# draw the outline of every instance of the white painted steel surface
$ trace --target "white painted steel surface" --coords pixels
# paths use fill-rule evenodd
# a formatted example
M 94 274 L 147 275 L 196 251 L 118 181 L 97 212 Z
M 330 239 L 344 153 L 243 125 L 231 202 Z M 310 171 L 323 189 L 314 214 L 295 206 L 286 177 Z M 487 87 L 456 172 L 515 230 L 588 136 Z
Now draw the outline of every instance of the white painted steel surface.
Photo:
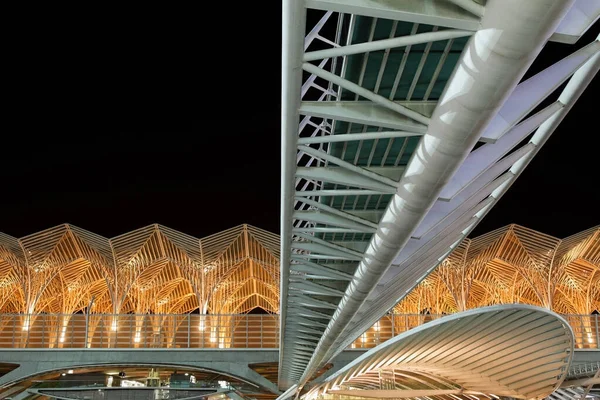
M 361 397 L 361 391 L 366 390 L 366 397 L 389 397 L 387 391 L 397 392 L 397 397 L 403 397 L 403 390 L 416 390 L 429 391 L 429 396 L 444 395 L 441 391 L 451 391 L 455 394 L 478 394 L 485 396 L 505 396 L 530 399 L 541 399 L 553 392 L 565 379 L 573 354 L 574 339 L 572 330 L 561 317 L 545 309 L 523 305 L 502 305 L 467 311 L 428 323 L 403 334 L 366 353 L 310 391 L 304 398 L 313 399 L 320 395 L 339 394 Z M 424 390 L 423 380 L 428 382 L 429 388 Z M 368 393 L 379 389 L 382 393 Z
M 565 15 L 577 16 L 581 28 L 589 25 L 594 8 L 578 14 L 579 2 L 543 0 L 526 2 L 487 1 L 482 18 L 465 1 L 397 2 L 310 0 L 304 2 L 284 0 L 284 37 L 282 167 L 281 350 L 279 384 L 282 390 L 298 383 L 300 389 L 321 366 L 357 338 L 419 282 L 467 235 L 506 191 L 537 152 L 598 71 L 598 40 L 544 71 L 517 85 L 547 40 L 552 38 Z M 418 24 L 429 24 L 450 29 L 429 36 L 439 38 L 473 33 L 441 98 L 430 107 L 425 101 L 408 103 L 376 93 L 390 52 L 383 44 L 407 44 L 393 90 L 393 94 L 413 43 L 419 42 Z M 328 144 L 368 140 L 369 131 L 333 135 L 337 120 L 377 127 L 371 139 L 421 137 L 414 155 L 407 166 L 359 165 L 330 154 Z M 351 33 L 359 15 L 415 23 L 410 37 L 374 40 L 374 26 L 366 43 L 352 43 L 349 38 L 341 48 L 331 40 L 322 40 L 330 49 L 313 51 L 309 48 L 332 13 L 351 13 L 349 29 Z M 357 83 L 344 78 L 348 57 L 359 49 L 385 52 L 374 92 L 361 86 L 363 75 Z M 394 193 L 385 210 L 339 209 L 319 199 L 323 196 L 379 196 Z M 302 43 L 304 7 L 328 11 Z M 522 119 L 573 75 L 561 98 L 527 119 Z M 406 99 L 410 101 L 432 43 L 427 44 Z M 311 87 L 321 92 L 319 102 L 299 102 Z M 298 87 L 299 65 L 308 74 L 301 91 L 292 94 L 288 88 Z M 350 241 L 323 240 L 324 234 L 349 234 Z M 444 61 L 443 55 L 428 87 L 427 97 Z M 341 101 L 341 93 L 356 92 L 355 101 Z M 517 145 L 534 132 L 529 144 Z M 337 56 L 342 60 L 330 58 L 317 62 L 317 57 Z M 366 246 L 357 237 L 372 237 Z M 476 151 L 470 152 L 478 141 L 485 144 Z M 362 68 L 363 74 L 370 52 L 366 52 Z M 304 56 L 315 63 L 300 63 Z M 334 188 L 324 188 L 325 182 L 334 183 Z M 393 159 L 389 145 L 385 156 Z

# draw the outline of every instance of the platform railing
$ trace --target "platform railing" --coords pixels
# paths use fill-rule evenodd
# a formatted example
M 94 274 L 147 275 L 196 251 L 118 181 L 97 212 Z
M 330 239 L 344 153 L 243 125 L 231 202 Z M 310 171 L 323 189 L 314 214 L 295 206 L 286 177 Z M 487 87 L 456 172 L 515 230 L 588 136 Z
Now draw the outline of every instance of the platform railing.
M 0 348 L 195 348 L 200 349 L 239 348 L 253 348 L 274 349 L 279 347 L 279 316 L 268 314 L 242 314 L 220 315 L 180 314 L 25 314 L 0 314 Z M 372 348 L 395 336 L 428 322 L 446 316 L 439 314 L 387 314 L 350 345 L 349 349 L 365 349 Z M 575 349 L 600 349 L 600 315 L 562 315 L 575 332 Z
M 209 315 L 189 314 L 56 314 L 0 314 L 0 348 L 216 348 L 278 348 L 279 325 L 278 315 L 262 314 Z
M 571 367 L 568 372 L 567 379 L 576 379 L 586 377 L 593 377 L 600 369 L 600 362 L 587 362 L 589 363 L 578 364 Z
M 381 319 L 365 332 L 356 340 L 350 346 L 351 349 L 366 349 L 375 347 L 381 343 L 407 331 L 430 321 L 442 318 L 447 314 L 388 314 Z M 600 341 L 600 315 L 585 315 L 570 314 L 562 316 L 569 324 L 573 330 L 575 338 L 575 350 L 587 349 L 598 350 Z

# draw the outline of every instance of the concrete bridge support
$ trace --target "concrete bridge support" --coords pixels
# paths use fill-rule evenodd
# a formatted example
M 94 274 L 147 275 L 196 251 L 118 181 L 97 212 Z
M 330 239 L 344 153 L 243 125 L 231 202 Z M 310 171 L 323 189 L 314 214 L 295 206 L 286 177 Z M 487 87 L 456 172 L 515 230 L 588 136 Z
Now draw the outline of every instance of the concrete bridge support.
M 130 365 L 196 369 L 217 372 L 228 375 L 258 386 L 262 389 L 276 394 L 280 394 L 275 384 L 271 382 L 250 368 L 249 364 L 268 362 L 278 362 L 278 350 L 230 350 L 218 349 L 212 350 L 204 349 L 200 350 L 184 349 L 58 349 L 11 349 L 0 351 L 0 360 L 7 363 L 17 364 L 19 367 L 0 377 L 0 398 L 6 395 L 2 391 L 21 381 L 34 376 L 54 371 L 96 366 L 126 366 Z
M 277 349 L 117 349 L 2 349 L 0 353 L 0 361 L 20 366 L 0 377 L 0 398 L 4 398 L 20 390 L 18 383 L 26 379 L 49 372 L 96 366 L 151 366 L 212 371 L 228 375 L 258 386 L 263 390 L 277 394 L 282 394 L 274 384 L 253 370 L 248 366 L 255 363 L 278 362 L 279 353 Z M 334 359 L 332 368 L 323 375 L 326 376 L 336 371 L 364 353 L 367 350 L 350 350 L 342 353 Z

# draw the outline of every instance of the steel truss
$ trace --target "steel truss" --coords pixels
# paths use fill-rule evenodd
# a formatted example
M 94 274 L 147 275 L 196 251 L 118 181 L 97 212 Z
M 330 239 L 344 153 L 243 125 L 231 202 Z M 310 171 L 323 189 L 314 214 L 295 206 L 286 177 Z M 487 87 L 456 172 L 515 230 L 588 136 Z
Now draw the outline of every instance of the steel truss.
M 425 310 L 433 314 L 452 313 L 494 304 L 520 303 L 538 305 L 562 314 L 572 314 L 589 315 L 600 308 L 600 225 L 561 240 L 518 225 L 511 225 L 473 239 L 466 239 L 424 280 L 393 309 L 397 313 L 419 313 Z
M 144 322 L 144 315 L 184 314 L 197 310 L 201 314 L 243 314 L 257 307 L 272 313 L 279 312 L 279 256 L 278 235 L 247 225 L 243 225 L 200 239 L 182 233 L 160 225 L 151 225 L 111 239 L 105 238 L 71 225 L 62 225 L 18 239 L 0 233 L 0 313 L 15 313 L 21 315 L 22 330 L 27 332 L 39 313 L 64 315 L 53 322 L 59 325 L 55 329 L 45 328 L 55 332 L 64 332 L 72 315 L 78 312 L 97 314 L 136 314 L 135 328 L 138 335 Z M 115 318 L 113 329 L 119 323 Z
M 483 6 L 468 0 L 373 2 L 362 0 L 283 1 L 281 312 L 279 388 L 298 390 L 325 364 L 401 300 L 443 260 L 479 222 L 518 177 L 565 116 L 599 69 L 600 44 L 597 40 L 527 80 L 518 82 L 548 39 L 572 43 L 599 17 L 600 7 L 595 3 L 537 0 L 528 3 L 490 0 Z M 306 25 L 311 23 L 316 9 L 323 13 L 306 35 Z M 568 81 L 561 93 L 555 91 Z M 492 38 L 491 32 L 504 32 Z

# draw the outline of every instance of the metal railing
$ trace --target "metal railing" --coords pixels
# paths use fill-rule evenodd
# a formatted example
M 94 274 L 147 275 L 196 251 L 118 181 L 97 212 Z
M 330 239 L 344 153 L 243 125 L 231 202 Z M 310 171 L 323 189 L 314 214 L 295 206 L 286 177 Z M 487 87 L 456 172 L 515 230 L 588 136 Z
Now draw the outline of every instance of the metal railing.
M 567 379 L 575 379 L 585 377 L 593 377 L 600 369 L 600 362 L 590 362 L 582 364 L 578 364 L 571 367 L 568 372 Z
M 388 314 L 376 323 L 351 344 L 350 349 L 363 349 L 372 348 L 400 334 L 430 321 L 444 317 L 446 314 Z M 584 349 L 600 349 L 599 345 L 600 341 L 600 315 L 580 315 L 571 314 L 562 316 L 569 324 L 574 331 L 575 341 L 575 349 L 579 350 Z
M 0 314 L 0 348 L 277 348 L 279 340 L 279 326 L 278 315 L 242 314 L 226 315 L 172 314 L 32 314 Z
M 0 314 L 0 348 L 208 348 L 253 348 L 276 349 L 279 344 L 279 315 L 264 314 L 205 315 L 193 314 L 36 314 Z M 387 314 L 348 347 L 354 349 L 365 349 L 372 348 L 395 336 L 428 322 L 445 316 L 440 314 Z M 563 315 L 575 333 L 575 349 L 600 349 L 600 315 Z

